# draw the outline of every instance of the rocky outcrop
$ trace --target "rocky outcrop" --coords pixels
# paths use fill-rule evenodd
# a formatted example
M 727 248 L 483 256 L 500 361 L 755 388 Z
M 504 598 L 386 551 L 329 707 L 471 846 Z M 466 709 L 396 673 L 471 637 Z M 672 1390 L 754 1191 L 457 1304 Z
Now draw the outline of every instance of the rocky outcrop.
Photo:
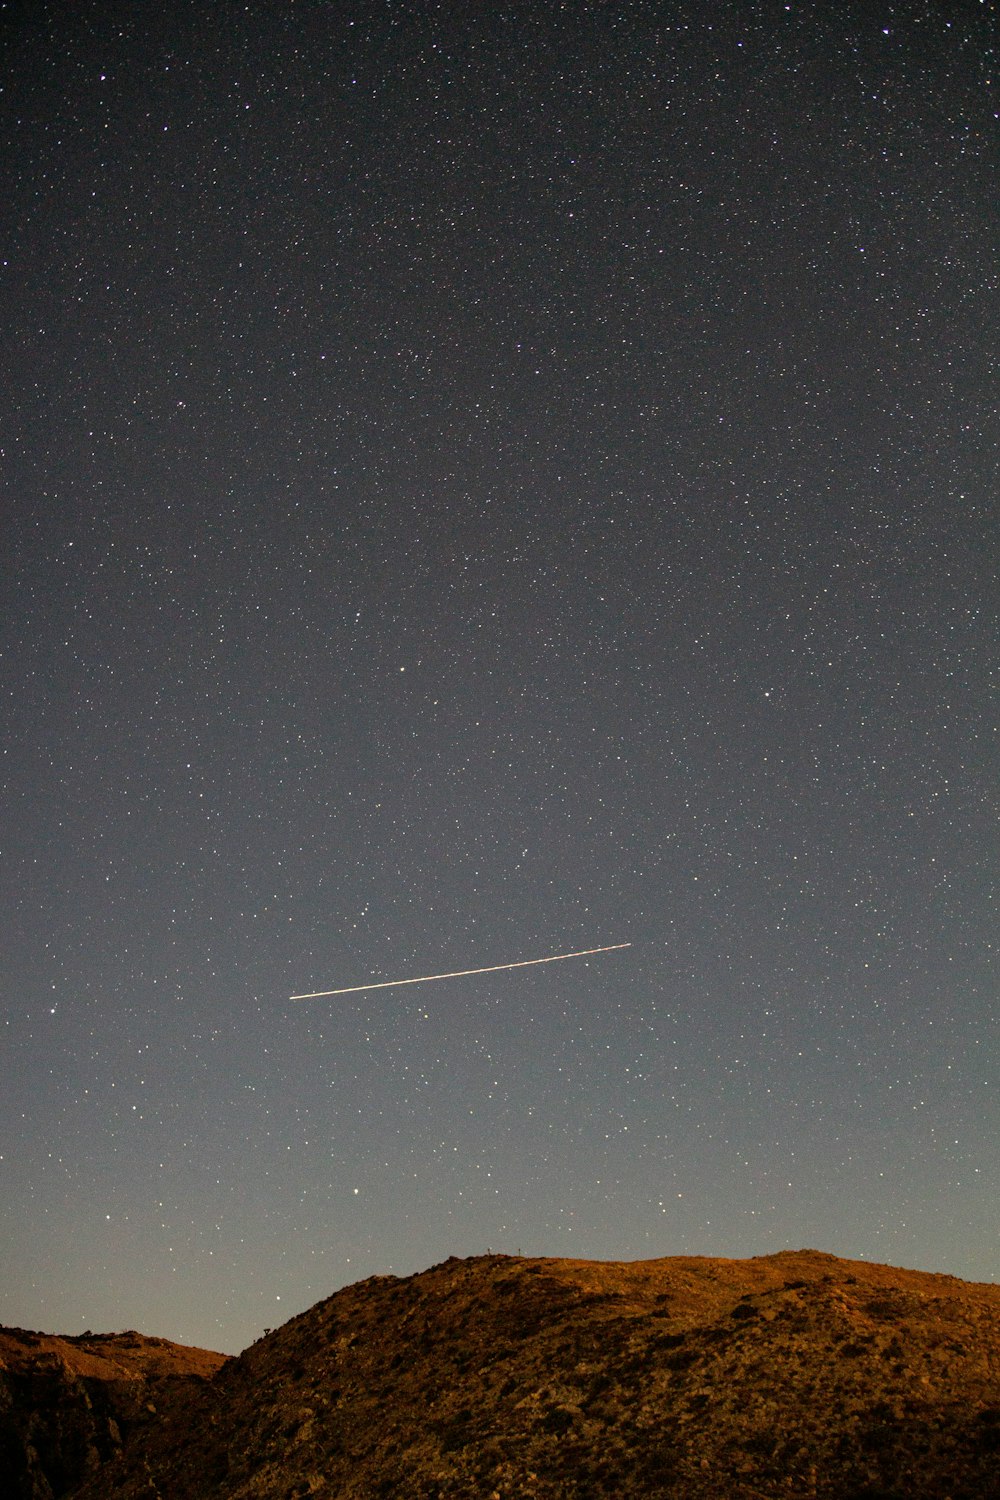
M 410 1278 L 377 1277 L 340 1291 L 231 1359 L 131 1333 L 63 1339 L 19 1330 L 0 1330 L 0 1495 L 9 1500 L 284 1500 L 311 1495 L 328 1500 L 459 1500 L 586 1500 L 656 1496 L 677 1500 L 788 1500 L 1000 1500 L 1000 1289 L 805 1251 L 739 1261 L 685 1258 L 619 1264 L 490 1256 L 450 1261 Z
M 828 1500 L 1000 1500 L 1000 1288 L 798 1251 L 745 1261 L 680 1258 L 622 1264 L 493 1256 L 448 1262 L 408 1279 L 376 1278 L 342 1290 L 252 1346 L 143 1431 L 81 1488 L 78 1500 L 287 1500 L 291 1497 L 522 1500 L 586 1500 L 655 1496 L 686 1500 L 760 1500 L 813 1496 Z
M 0 1329 L 0 1493 L 8 1500 L 61 1500 L 118 1454 L 126 1441 L 162 1418 L 186 1385 L 201 1384 L 223 1364 L 226 1357 L 131 1333 L 63 1338 L 17 1329 Z

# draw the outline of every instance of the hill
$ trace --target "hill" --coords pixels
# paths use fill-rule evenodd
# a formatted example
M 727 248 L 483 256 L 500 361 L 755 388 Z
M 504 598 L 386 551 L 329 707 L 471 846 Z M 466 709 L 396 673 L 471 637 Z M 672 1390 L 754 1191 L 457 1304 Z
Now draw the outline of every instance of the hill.
M 208 1382 L 189 1383 L 163 1413 L 76 1492 L 79 1500 L 172 1500 L 384 1497 L 585 1500 L 589 1497 L 663 1496 L 686 1500 L 813 1496 L 842 1500 L 985 1500 L 1000 1493 L 1000 1288 L 803 1251 L 740 1261 L 680 1257 L 626 1264 L 487 1256 L 447 1262 L 410 1278 L 379 1277 L 345 1288 L 221 1365 Z
M 87 1475 L 96 1472 L 128 1441 L 157 1421 L 190 1383 L 201 1384 L 225 1364 L 226 1356 L 134 1333 L 61 1337 L 13 1328 L 0 1328 L 0 1494 L 13 1500 L 47 1500 L 70 1493 Z

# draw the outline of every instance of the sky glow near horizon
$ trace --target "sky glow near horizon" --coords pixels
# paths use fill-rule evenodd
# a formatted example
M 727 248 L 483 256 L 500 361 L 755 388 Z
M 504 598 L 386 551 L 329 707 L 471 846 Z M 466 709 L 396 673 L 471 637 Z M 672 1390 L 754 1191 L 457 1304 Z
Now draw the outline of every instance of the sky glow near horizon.
M 143 7 L 82 3 L 4 11 L 1 449 L 7 589 L 1 641 L 4 936 L 0 1054 L 0 1322 L 62 1333 L 127 1328 L 230 1351 L 350 1281 L 491 1249 L 605 1258 L 758 1254 L 802 1246 L 986 1280 L 1000 1269 L 995 918 L 997 554 L 998 102 L 995 11 L 888 6 L 346 7 L 321 3 Z M 288 1002 L 293 990 L 581 948 L 605 935 L 630 939 L 627 953 L 313 1005 Z

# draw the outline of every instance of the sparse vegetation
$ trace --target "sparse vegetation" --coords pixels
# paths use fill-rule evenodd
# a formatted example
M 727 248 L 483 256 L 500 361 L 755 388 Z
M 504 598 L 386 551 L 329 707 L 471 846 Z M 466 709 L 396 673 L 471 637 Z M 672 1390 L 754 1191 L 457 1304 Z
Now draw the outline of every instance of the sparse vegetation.
M 999 1500 L 1000 1396 L 994 1374 L 1000 1349 L 1000 1289 L 801 1252 L 741 1262 L 676 1259 L 621 1265 L 492 1257 L 449 1262 L 410 1279 L 374 1278 L 338 1293 L 226 1364 L 208 1385 L 187 1391 L 115 1458 L 112 1446 L 97 1458 L 75 1500 L 272 1500 L 311 1495 L 324 1500 L 432 1500 L 591 1500 L 653 1496 L 671 1500 L 788 1500 L 789 1495 L 828 1500 Z

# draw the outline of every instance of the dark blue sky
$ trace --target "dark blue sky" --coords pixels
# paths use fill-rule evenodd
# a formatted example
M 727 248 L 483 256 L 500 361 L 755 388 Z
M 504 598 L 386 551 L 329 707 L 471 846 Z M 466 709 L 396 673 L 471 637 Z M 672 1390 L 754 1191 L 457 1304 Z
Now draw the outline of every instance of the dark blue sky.
M 998 22 L 993 6 L 605 5 L 480 7 L 311 3 L 3 6 L 3 628 L 3 1011 L 0 1106 L 0 1321 L 62 1332 L 129 1327 L 230 1351 L 350 1280 L 487 1249 L 616 1258 L 692 1253 L 743 1256 L 799 1245 L 990 1280 L 999 1270 L 995 1011 L 996 725 L 986 694 L 997 645 Z M 291 993 L 508 962 L 620 941 L 632 948 L 584 960 L 344 998 L 291 1004 Z

